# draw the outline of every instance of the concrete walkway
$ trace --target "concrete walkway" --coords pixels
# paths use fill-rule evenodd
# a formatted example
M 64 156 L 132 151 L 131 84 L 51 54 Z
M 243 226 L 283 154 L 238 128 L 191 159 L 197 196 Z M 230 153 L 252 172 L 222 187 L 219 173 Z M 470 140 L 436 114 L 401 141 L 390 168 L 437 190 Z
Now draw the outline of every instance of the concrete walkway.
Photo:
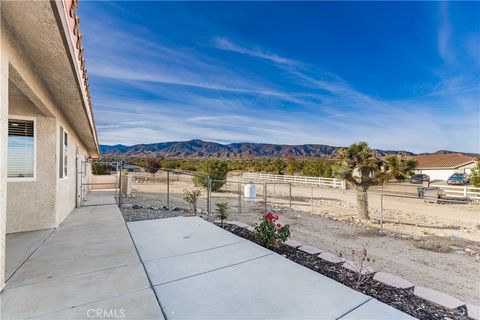
M 181 218 L 128 222 L 128 227 L 162 308 L 167 319 L 411 319 L 411 317 L 370 297 L 366 296 L 253 243 L 236 236 L 197 217 Z
M 86 207 L 74 210 L 60 227 L 56 229 L 13 275 L 7 282 L 5 289 L 0 296 L 1 304 L 1 319 L 24 319 L 28 318 L 53 319 L 90 319 L 94 318 L 151 319 L 163 319 L 162 313 L 151 287 L 122 217 L 117 206 L 106 206 Z

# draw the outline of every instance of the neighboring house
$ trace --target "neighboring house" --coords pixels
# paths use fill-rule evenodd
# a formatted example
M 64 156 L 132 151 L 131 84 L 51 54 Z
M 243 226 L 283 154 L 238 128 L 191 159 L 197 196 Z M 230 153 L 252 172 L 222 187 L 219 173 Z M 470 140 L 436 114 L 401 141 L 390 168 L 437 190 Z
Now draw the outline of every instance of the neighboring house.
M 476 163 L 476 159 L 472 157 L 459 154 L 433 154 L 431 155 L 420 155 L 415 157 L 418 162 L 417 164 L 416 173 L 426 174 L 430 176 L 430 180 L 447 180 L 453 173 L 465 173 L 470 174 Z
M 78 19 L 76 15 L 77 1 L 0 1 L 1 19 L 0 77 L 0 290 L 5 285 L 6 234 L 57 227 L 77 205 L 79 188 L 76 172 L 82 160 L 99 155 L 97 136 L 93 116 Z

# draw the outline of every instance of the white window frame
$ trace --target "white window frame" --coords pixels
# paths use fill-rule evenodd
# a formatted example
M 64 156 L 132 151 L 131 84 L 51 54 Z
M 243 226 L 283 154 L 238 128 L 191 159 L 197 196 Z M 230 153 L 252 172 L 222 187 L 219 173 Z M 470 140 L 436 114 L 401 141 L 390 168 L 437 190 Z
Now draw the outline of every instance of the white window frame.
M 62 155 L 60 152 L 60 148 L 58 148 L 58 159 L 59 161 L 57 169 L 58 171 L 58 176 L 59 180 L 61 180 L 68 179 L 69 175 L 68 164 L 68 155 L 70 139 L 70 136 L 68 132 L 65 128 L 65 127 L 59 124 L 58 131 L 59 135 L 58 137 L 59 147 L 61 147 L 64 153 Z M 64 140 L 65 134 L 67 137 L 67 173 L 65 176 L 65 166 L 64 157 L 61 155 L 65 156 L 64 144 Z M 60 162 L 62 166 L 62 176 L 60 176 Z
M 37 180 L 37 134 L 38 136 L 37 129 L 37 117 L 27 116 L 15 115 L 11 114 L 13 115 L 8 115 L 8 121 L 11 120 L 24 120 L 33 121 L 34 139 L 34 160 L 33 173 L 33 177 L 8 177 L 8 173 L 7 176 L 7 182 L 33 182 Z M 7 140 L 8 138 L 8 132 L 7 134 Z M 7 146 L 7 151 L 8 149 L 8 144 Z M 8 153 L 7 155 L 7 160 L 8 158 Z

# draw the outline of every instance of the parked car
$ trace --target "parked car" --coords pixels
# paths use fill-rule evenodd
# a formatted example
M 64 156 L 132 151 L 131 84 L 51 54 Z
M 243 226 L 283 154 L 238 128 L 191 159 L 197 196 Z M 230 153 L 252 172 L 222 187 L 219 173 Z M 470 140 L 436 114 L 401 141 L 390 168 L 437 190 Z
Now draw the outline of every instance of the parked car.
M 469 183 L 469 177 L 467 174 L 463 173 L 455 173 L 447 179 L 447 184 L 452 185 L 464 185 Z
M 430 181 L 430 177 L 428 175 L 424 174 L 416 174 L 412 176 L 411 176 L 409 180 L 411 183 L 420 184 L 424 181 Z

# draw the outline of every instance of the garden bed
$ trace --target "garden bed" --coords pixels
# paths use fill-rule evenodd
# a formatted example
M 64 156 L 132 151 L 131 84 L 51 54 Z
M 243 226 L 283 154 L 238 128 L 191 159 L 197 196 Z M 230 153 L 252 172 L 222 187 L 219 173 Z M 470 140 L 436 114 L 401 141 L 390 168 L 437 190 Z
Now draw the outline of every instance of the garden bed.
M 465 306 L 452 310 L 446 309 L 426 301 L 414 295 L 413 288 L 409 289 L 399 289 L 385 285 L 373 279 L 373 275 L 366 276 L 358 288 L 355 287 L 356 273 L 343 268 L 340 264 L 329 263 L 319 258 L 315 255 L 304 252 L 300 250 L 283 244 L 278 248 L 272 250 L 277 253 L 301 265 L 328 277 L 349 287 L 372 297 L 408 314 L 419 319 L 432 319 L 438 320 L 447 318 L 454 319 L 467 319 L 467 311 Z M 230 224 L 225 224 L 223 228 L 241 237 L 257 243 L 253 232 L 244 228 Z

